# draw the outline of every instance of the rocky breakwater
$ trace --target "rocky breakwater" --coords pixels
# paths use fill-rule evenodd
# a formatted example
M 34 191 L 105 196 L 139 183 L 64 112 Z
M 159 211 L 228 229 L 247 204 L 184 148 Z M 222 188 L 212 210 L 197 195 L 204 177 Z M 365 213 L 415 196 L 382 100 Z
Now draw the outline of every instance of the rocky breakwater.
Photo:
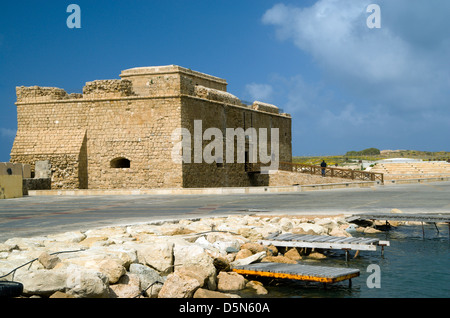
M 83 232 L 78 231 L 32 238 L 12 238 L 0 244 L 0 280 L 21 282 L 24 288 L 22 297 L 123 298 L 145 297 L 156 298 L 209 298 L 240 297 L 238 292 L 244 290 L 263 295 L 269 293 L 259 281 L 249 281 L 244 277 L 230 270 L 234 264 L 248 264 L 254 262 L 272 262 L 295 263 L 304 258 L 322 258 L 326 256 L 316 251 L 296 249 L 280 250 L 273 246 L 264 246 L 256 242 L 274 232 L 282 232 L 343 236 L 351 236 L 346 230 L 349 226 L 343 217 L 323 218 L 304 218 L 296 216 L 274 216 L 270 217 L 246 215 L 190 220 L 186 219 L 171 221 L 94 229 Z

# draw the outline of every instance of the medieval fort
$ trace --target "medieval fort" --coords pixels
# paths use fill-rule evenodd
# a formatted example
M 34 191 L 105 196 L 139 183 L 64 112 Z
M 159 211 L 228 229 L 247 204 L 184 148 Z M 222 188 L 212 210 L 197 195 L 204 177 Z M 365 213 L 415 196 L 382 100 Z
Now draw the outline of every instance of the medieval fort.
M 47 161 L 51 177 L 51 189 L 104 189 L 220 187 L 270 185 L 270 174 L 251 173 L 247 168 L 254 150 L 247 134 L 243 143 L 239 143 L 239 135 L 233 136 L 235 157 L 242 151 L 244 160 L 227 161 L 220 157 L 212 163 L 196 160 L 194 151 L 189 153 L 193 160 L 178 161 L 173 159 L 174 146 L 179 142 L 172 133 L 178 129 L 194 132 L 196 123 L 201 123 L 202 131 L 212 128 L 219 129 L 227 140 L 226 130 L 232 128 L 246 130 L 253 128 L 257 131 L 264 127 L 268 134 L 267 139 L 271 140 L 271 131 L 277 131 L 277 161 L 292 162 L 291 129 L 291 115 L 280 112 L 276 106 L 256 101 L 249 105 L 227 91 L 226 80 L 178 66 L 166 66 L 133 68 L 122 71 L 119 79 L 91 81 L 85 84 L 82 94 L 68 93 L 63 89 L 52 87 L 16 87 L 17 101 L 18 129 L 11 153 L 11 162 L 31 165 L 31 175 L 36 174 L 35 167 L 37 162 Z M 198 141 L 192 136 L 192 141 L 185 143 L 193 147 Z M 208 144 L 208 140 L 200 140 L 202 149 Z M 271 154 L 270 144 L 264 150 Z M 219 153 L 226 153 L 225 149 Z

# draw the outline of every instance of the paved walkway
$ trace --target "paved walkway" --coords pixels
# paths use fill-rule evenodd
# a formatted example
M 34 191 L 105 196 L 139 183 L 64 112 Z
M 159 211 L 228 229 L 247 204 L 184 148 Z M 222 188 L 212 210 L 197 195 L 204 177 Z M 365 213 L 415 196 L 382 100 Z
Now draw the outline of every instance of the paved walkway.
M 86 230 L 91 228 L 114 225 L 139 223 L 165 219 L 202 217 L 235 214 L 272 214 L 327 215 L 349 214 L 367 212 L 388 212 L 395 207 L 406 213 L 450 213 L 450 182 L 430 183 L 376 186 L 369 188 L 356 188 L 299 192 L 258 194 L 158 195 L 82 196 L 41 196 L 4 200 L 0 200 L 0 243 L 12 237 L 26 237 L 77 230 Z

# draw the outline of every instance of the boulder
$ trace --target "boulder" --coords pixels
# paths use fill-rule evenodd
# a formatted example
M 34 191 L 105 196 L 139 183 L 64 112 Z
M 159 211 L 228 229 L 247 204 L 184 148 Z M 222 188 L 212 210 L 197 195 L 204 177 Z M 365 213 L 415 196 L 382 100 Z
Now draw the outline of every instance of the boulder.
M 218 292 L 219 291 L 213 291 L 201 288 L 200 288 L 194 293 L 193 298 L 240 298 L 240 296 L 234 294 Z
M 43 265 L 45 269 L 53 269 L 57 264 L 61 262 L 61 261 L 58 256 L 54 255 L 51 255 L 46 252 L 44 252 L 38 257 L 38 261 Z
M 165 280 L 157 271 L 145 265 L 139 264 L 130 264 L 130 273 L 134 274 L 138 276 L 140 281 L 140 289 L 145 291 L 145 296 L 152 298 L 157 298 L 159 292 Z
M 216 269 L 214 265 L 214 258 L 210 256 L 206 252 L 204 248 L 195 244 L 176 244 L 174 248 L 174 260 L 175 266 L 181 265 L 187 269 L 190 269 L 196 272 L 203 277 L 204 284 L 201 284 L 201 288 L 205 284 L 208 289 L 212 290 L 216 290 Z
M 136 245 L 136 247 L 139 263 L 147 265 L 153 268 L 159 272 L 163 275 L 166 275 L 173 272 L 173 268 L 174 262 L 173 252 L 174 244 L 171 242 L 155 242 L 152 244 L 148 244 Z
M 58 291 L 64 291 L 66 287 L 66 282 L 68 278 L 68 273 L 63 270 L 50 270 L 43 269 L 39 270 L 32 270 L 16 273 L 14 280 L 18 282 L 23 284 L 23 294 L 34 295 L 49 296 Z
M 252 280 L 253 281 L 249 281 L 246 285 L 246 288 L 253 289 L 256 293 L 258 295 L 264 295 L 268 294 L 268 292 L 261 282 L 256 281 Z
M 66 293 L 74 296 L 78 298 L 109 298 L 109 287 L 108 280 L 107 276 L 97 271 L 83 268 L 78 268 L 72 264 L 70 272 L 66 281 Z
M 273 262 L 278 263 L 293 264 L 297 264 L 297 261 L 281 255 L 276 255 L 278 256 L 269 256 L 265 257 L 260 261 L 263 262 Z
M 236 260 L 243 259 L 253 255 L 253 253 L 248 249 L 242 248 L 244 249 L 242 249 L 236 254 L 235 259 Z
M 243 244 L 241 247 L 241 249 L 246 249 L 251 251 L 252 253 L 253 254 L 268 250 L 267 249 L 267 247 L 263 246 L 264 245 L 257 243 L 250 242 Z
M 85 239 L 86 237 L 87 236 L 79 231 L 75 231 L 73 232 L 69 232 L 51 235 L 46 236 L 50 240 L 51 240 L 59 242 L 72 243 L 78 243 Z
M 315 235 L 319 235 L 326 234 L 327 232 L 327 231 L 323 226 L 311 223 L 301 223 L 297 226 L 300 228 L 304 231 L 306 232 L 310 231 L 314 232 Z
M 267 254 L 266 251 L 262 251 L 262 252 L 257 253 L 245 258 L 236 260 L 231 263 L 231 266 L 237 266 L 246 265 L 257 262 L 264 258 Z
M 110 285 L 110 298 L 133 298 L 141 294 L 140 281 L 138 275 L 127 273 L 120 278 L 116 285 Z
M 217 289 L 220 291 L 236 291 L 244 289 L 246 284 L 245 283 L 245 278 L 241 275 L 237 273 L 233 272 L 220 272 L 218 276 L 217 275 L 218 280 Z
M 290 248 L 284 255 L 284 256 L 292 260 L 297 261 L 303 259 L 296 248 Z
M 181 271 L 179 272 L 175 272 L 168 275 L 166 280 L 160 291 L 159 290 L 158 298 L 191 298 L 197 289 L 200 288 L 200 284 L 198 280 L 188 275 L 187 276 L 185 272 Z

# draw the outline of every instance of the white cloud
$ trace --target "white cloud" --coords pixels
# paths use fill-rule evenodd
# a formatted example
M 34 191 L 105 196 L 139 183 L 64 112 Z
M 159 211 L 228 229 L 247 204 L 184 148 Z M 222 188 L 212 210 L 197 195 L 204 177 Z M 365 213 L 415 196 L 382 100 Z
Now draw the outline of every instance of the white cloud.
M 269 82 L 279 96 L 284 94 L 285 102 L 275 102 L 293 116 L 293 134 L 299 136 L 299 144 L 304 145 L 306 135 L 311 144 L 319 144 L 323 148 L 336 148 L 340 139 L 348 149 L 366 139 L 388 144 L 395 141 L 401 147 L 408 147 L 416 141 L 423 148 L 448 144 L 444 136 L 450 134 L 449 125 L 444 123 L 450 118 L 450 59 L 450 20 L 448 16 L 450 1 L 440 0 L 429 2 L 414 0 L 376 0 L 381 9 L 381 29 L 369 29 L 365 23 L 369 14 L 365 10 L 372 0 L 319 0 L 309 7 L 296 7 L 278 4 L 266 11 L 262 18 L 264 24 L 273 26 L 279 41 L 290 41 L 299 49 L 310 56 L 313 66 L 304 70 L 298 69 L 298 76 L 286 77 L 281 74 L 278 79 Z M 317 72 L 311 76 L 311 69 Z
M 252 100 L 257 100 L 263 102 L 270 102 L 273 93 L 273 89 L 271 85 L 266 84 L 262 84 L 252 83 L 246 85 L 245 90 Z
M 279 39 L 292 41 L 298 48 L 310 55 L 321 69 L 326 77 L 358 98 L 365 97 L 378 104 L 384 104 L 392 110 L 407 110 L 420 111 L 424 109 L 443 109 L 449 96 L 450 68 L 448 61 L 450 54 L 450 36 L 442 32 L 442 28 L 449 30 L 450 23 L 445 19 L 436 19 L 444 25 L 437 25 L 433 28 L 426 26 L 428 31 L 427 44 L 433 43 L 435 48 L 431 51 L 420 46 L 422 42 L 416 39 L 404 26 L 400 28 L 395 21 L 396 17 L 402 15 L 402 7 L 383 0 L 378 1 L 381 7 L 382 19 L 382 29 L 369 29 L 365 23 L 369 14 L 365 10 L 372 1 L 336 0 L 319 0 L 313 6 L 304 8 L 290 7 L 283 4 L 277 4 L 266 12 L 262 19 L 263 23 L 275 26 Z M 445 2 L 437 2 L 438 6 L 427 12 L 431 21 L 437 16 L 447 15 L 439 6 L 449 7 Z M 417 1 L 401 1 L 411 16 L 422 13 L 414 11 Z M 416 7 L 422 9 L 422 4 Z

